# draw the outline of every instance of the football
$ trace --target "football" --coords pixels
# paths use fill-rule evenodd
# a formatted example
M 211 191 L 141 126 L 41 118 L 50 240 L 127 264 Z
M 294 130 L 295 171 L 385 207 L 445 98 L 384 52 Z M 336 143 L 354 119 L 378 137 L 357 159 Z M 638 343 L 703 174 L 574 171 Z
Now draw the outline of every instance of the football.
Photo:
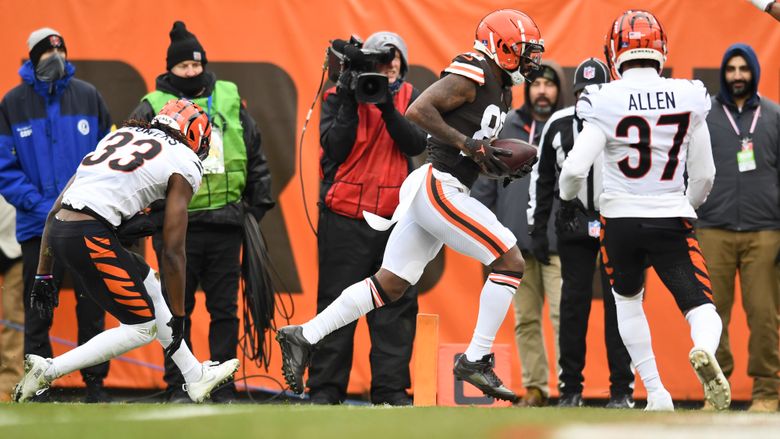
M 534 146 L 522 140 L 510 138 L 503 139 L 497 139 L 492 142 L 492 146 L 498 148 L 507 150 L 512 152 L 512 157 L 500 156 L 501 161 L 505 163 L 513 172 L 521 168 L 523 165 L 532 163 L 537 154 L 537 148 Z

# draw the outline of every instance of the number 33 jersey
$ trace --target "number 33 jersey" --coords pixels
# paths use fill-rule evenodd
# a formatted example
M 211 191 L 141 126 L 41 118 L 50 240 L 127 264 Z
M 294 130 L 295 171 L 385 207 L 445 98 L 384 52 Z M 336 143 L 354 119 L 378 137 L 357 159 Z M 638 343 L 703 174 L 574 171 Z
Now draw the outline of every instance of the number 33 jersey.
M 84 157 L 76 172 L 75 179 L 63 196 L 62 203 L 77 209 L 88 207 L 116 227 L 124 220 L 128 219 L 147 207 L 153 202 L 165 198 L 169 179 L 174 174 L 181 174 L 192 187 L 193 193 L 197 192 L 201 182 L 203 169 L 199 159 L 192 150 L 159 130 L 136 127 L 123 127 L 111 133 L 101 140 L 93 152 Z
M 694 208 L 703 202 L 710 188 L 714 169 L 706 117 L 711 105 L 710 97 L 700 81 L 662 78 L 651 68 L 639 68 L 626 71 L 622 79 L 598 86 L 588 86 L 578 100 L 575 113 L 588 124 L 597 127 L 603 136 L 597 143 L 603 143 L 603 192 L 600 198 L 601 213 L 606 217 L 695 217 Z M 694 192 L 686 194 L 685 170 L 689 174 L 689 190 Z

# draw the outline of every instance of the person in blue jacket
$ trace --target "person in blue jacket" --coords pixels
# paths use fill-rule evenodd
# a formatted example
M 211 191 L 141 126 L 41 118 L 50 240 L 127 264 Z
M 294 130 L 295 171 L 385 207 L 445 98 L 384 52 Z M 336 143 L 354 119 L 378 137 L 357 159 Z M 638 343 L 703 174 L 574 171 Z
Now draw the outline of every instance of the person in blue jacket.
M 47 215 L 55 200 L 73 175 L 85 155 L 93 150 L 99 141 L 109 132 L 111 121 L 105 102 L 95 87 L 87 82 L 74 78 L 75 68 L 67 59 L 67 50 L 62 35 L 50 28 L 42 28 L 32 32 L 28 40 L 29 58 L 18 71 L 23 81 L 7 93 L 0 104 L 0 194 L 17 209 L 16 238 L 22 246 L 25 313 L 24 354 L 36 354 L 45 358 L 52 357 L 52 348 L 48 337 L 53 315 L 40 315 L 30 307 L 29 298 L 37 267 L 42 233 Z M 77 303 L 78 341 L 80 345 L 104 330 L 105 313 L 75 285 Z M 80 371 L 87 387 L 87 402 L 103 401 L 108 397 L 103 389 L 103 381 L 108 372 L 108 362 Z M 57 279 L 62 279 L 62 267 L 55 267 Z M 41 394 L 38 399 L 47 400 L 49 395 Z

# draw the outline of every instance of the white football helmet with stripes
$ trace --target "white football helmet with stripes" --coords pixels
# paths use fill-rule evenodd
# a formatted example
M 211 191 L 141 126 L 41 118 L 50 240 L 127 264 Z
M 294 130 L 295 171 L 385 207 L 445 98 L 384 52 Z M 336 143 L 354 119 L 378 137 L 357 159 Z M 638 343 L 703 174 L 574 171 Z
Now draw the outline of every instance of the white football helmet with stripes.
M 544 44 L 539 28 L 529 16 L 522 12 L 512 9 L 501 9 L 490 13 L 482 19 L 476 30 L 475 49 L 483 53 L 496 62 L 511 78 L 514 85 L 518 85 L 527 80 L 531 71 L 539 69 L 544 48 Z

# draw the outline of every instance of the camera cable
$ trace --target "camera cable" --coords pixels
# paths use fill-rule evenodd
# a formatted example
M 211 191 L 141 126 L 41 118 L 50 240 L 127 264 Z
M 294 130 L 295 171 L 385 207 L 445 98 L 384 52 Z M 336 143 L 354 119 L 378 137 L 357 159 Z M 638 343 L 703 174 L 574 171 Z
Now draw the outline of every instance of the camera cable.
M 325 58 L 322 67 L 322 71 L 319 85 L 317 91 L 309 109 L 302 128 L 301 135 L 298 147 L 298 157 L 299 161 L 298 165 L 302 199 L 306 218 L 311 230 L 315 237 L 317 236 L 317 232 L 313 224 L 306 200 L 305 189 L 303 176 L 302 157 L 303 143 L 308 124 L 310 121 L 314 108 L 320 97 L 324 88 L 326 75 L 328 68 L 328 51 L 326 50 Z

